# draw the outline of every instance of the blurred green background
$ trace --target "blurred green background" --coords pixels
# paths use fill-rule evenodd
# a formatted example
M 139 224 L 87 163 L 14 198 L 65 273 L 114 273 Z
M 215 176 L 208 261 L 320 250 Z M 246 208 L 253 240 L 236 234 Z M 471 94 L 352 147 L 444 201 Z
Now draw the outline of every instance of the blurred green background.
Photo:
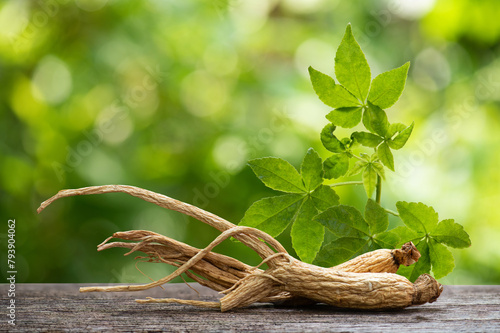
M 156 0 L 152 1 L 100 0 L 60 0 L 38 1 L 11 0 L 0 3 L 0 150 L 1 274 L 5 276 L 7 219 L 16 218 L 16 231 L 18 282 L 148 282 L 122 248 L 97 253 L 95 246 L 116 231 L 143 229 L 155 231 L 198 247 L 204 247 L 220 233 L 202 223 L 121 193 L 62 199 L 37 216 L 38 205 L 61 189 L 106 184 L 129 184 L 156 191 L 203 208 L 237 224 L 252 201 L 275 194 L 264 187 L 245 164 L 248 159 L 272 155 L 282 157 L 298 167 L 308 147 L 313 147 L 324 157 L 330 156 L 319 141 L 319 131 L 328 121 L 323 117 L 330 111 L 315 95 L 306 73 L 309 65 L 332 76 L 335 51 L 349 21 L 375 75 L 412 61 L 406 88 L 401 100 L 387 111 L 391 122 L 417 123 L 407 146 L 395 154 L 397 172 L 389 174 L 383 189 L 383 206 L 394 210 L 396 200 L 421 201 L 435 207 L 441 218 L 452 218 L 464 225 L 472 240 L 472 248 L 454 251 L 457 268 L 440 282 L 450 284 L 500 284 L 500 19 L 500 2 L 495 0 L 356 1 L 302 0 Z M 215 250 L 255 265 L 260 258 L 241 244 L 227 241 Z M 362 187 L 338 189 L 342 203 L 363 207 L 366 200 Z M 138 267 L 152 278 L 160 278 L 172 270 L 165 265 L 140 263 Z M 278 238 L 292 251 L 287 235 Z

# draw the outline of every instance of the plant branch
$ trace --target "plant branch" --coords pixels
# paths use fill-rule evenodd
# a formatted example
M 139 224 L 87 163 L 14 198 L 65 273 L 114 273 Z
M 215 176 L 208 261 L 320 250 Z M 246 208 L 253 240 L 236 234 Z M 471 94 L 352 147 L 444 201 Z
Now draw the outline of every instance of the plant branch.
M 397 217 L 399 217 L 399 213 L 395 212 L 391 210 L 387 209 L 384 208 L 384 210 L 388 213 Z
M 382 181 L 381 176 L 379 175 L 377 175 L 376 195 L 376 201 L 379 205 L 381 201 Z
M 350 181 L 346 182 L 341 182 L 333 184 L 328 185 L 328 186 L 333 187 L 349 185 L 363 185 L 363 182 L 361 181 Z
M 366 160 L 354 154 L 352 154 L 352 158 L 353 157 L 361 161 L 367 162 L 366 161 Z

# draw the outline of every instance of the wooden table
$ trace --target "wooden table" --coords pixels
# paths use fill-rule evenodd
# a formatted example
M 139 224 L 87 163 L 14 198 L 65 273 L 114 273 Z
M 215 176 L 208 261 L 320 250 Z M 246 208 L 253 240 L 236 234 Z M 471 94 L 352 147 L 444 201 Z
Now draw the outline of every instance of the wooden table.
M 138 304 L 133 300 L 149 296 L 207 300 L 216 300 L 220 295 L 211 290 L 195 284 L 189 284 L 200 292 L 200 296 L 185 284 L 166 284 L 164 290 L 158 288 L 141 292 L 111 293 L 78 293 L 79 287 L 90 285 L 62 284 L 16 284 L 16 327 L 8 325 L 5 313 L 8 300 L 8 285 L 0 285 L 2 304 L 0 331 L 25 332 L 66 331 L 77 332 L 87 331 L 96 332 L 107 331 L 120 332 L 137 331 L 160 332 L 191 332 L 195 331 L 210 332 L 231 331 L 235 332 L 260 331 L 287 332 L 335 332 L 339 331 L 370 332 L 392 332 L 413 331 L 418 332 L 441 331 L 468 332 L 500 332 L 500 286 L 446 286 L 443 293 L 437 302 L 395 311 L 373 312 L 342 310 L 323 305 L 319 305 L 305 308 L 279 308 L 266 304 L 261 304 L 225 313 L 214 310 L 174 304 Z

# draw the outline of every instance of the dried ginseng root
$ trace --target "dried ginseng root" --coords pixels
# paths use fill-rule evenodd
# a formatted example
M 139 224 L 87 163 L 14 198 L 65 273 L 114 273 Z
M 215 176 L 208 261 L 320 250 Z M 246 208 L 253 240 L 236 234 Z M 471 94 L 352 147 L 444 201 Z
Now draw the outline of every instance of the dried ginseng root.
M 116 233 L 98 246 L 98 251 L 115 247 L 122 247 L 130 249 L 127 254 L 137 251 L 145 252 L 147 261 L 170 264 L 179 268 L 165 278 L 143 285 L 81 288 L 80 292 L 102 291 L 106 292 L 143 290 L 159 286 L 184 273 L 202 285 L 209 287 L 226 295 L 218 302 L 208 302 L 174 299 L 156 299 L 136 300 L 140 303 L 179 303 L 218 309 L 225 311 L 259 302 L 283 303 L 293 305 L 323 303 L 344 308 L 367 309 L 384 309 L 401 308 L 435 301 L 444 289 L 431 275 L 423 274 L 413 283 L 404 277 L 394 274 L 401 264 L 409 266 L 419 259 L 420 254 L 412 243 L 405 243 L 401 249 L 390 250 L 384 249 L 366 253 L 340 265 L 329 268 L 320 267 L 302 262 L 290 256 L 279 242 L 265 232 L 249 227 L 237 226 L 215 215 L 193 206 L 154 192 L 131 186 L 117 185 L 106 185 L 70 190 L 64 190 L 42 203 L 38 210 L 40 212 L 55 200 L 69 196 L 121 192 L 132 195 L 162 207 L 186 214 L 212 226 L 223 233 L 208 246 L 201 250 L 150 231 L 136 230 Z M 252 267 L 233 258 L 212 252 L 213 248 L 229 237 L 233 237 L 254 250 L 268 266 L 267 270 Z M 109 242 L 113 237 L 132 242 Z

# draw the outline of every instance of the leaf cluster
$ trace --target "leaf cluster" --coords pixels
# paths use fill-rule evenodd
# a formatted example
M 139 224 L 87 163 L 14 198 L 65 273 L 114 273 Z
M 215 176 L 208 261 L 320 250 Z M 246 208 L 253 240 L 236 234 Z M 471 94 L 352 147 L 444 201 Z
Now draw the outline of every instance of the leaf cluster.
M 423 255 L 417 264 L 400 271 L 414 281 L 420 274 L 432 271 L 437 279 L 453 271 L 454 263 L 453 257 L 447 246 L 458 248 L 470 246 L 470 240 L 463 227 L 452 220 L 439 221 L 434 209 L 421 203 L 409 203 L 401 201 L 396 204 L 399 213 L 390 212 L 400 217 L 404 224 L 389 231 L 388 211 L 380 206 L 382 182 L 385 177 L 385 168 L 395 171 L 393 151 L 403 148 L 411 135 L 415 124 L 390 123 L 385 109 L 395 104 L 403 92 L 409 67 L 409 63 L 371 78 L 371 70 L 349 24 L 335 57 L 335 73 L 338 84 L 333 78 L 310 67 L 309 71 L 312 85 L 320 100 L 333 109 L 325 116 L 330 122 L 321 130 L 320 137 L 323 146 L 333 154 L 324 160 L 311 147 L 304 157 L 299 172 L 287 161 L 274 157 L 259 158 L 249 161 L 249 165 L 260 180 L 267 186 L 284 194 L 259 200 L 248 209 L 240 224 L 257 228 L 277 237 L 291 224 L 292 245 L 301 260 L 327 266 L 336 265 L 362 253 L 381 248 L 391 248 L 412 240 Z M 339 197 L 332 187 L 360 183 L 350 182 L 327 184 L 331 179 L 355 176 L 360 174 L 368 199 L 363 214 L 355 207 L 340 204 Z M 352 132 L 349 137 L 339 138 L 335 133 L 336 127 L 351 128 L 363 123 L 364 130 Z M 356 152 L 369 148 L 371 152 Z M 376 190 L 376 200 L 371 199 Z
M 325 148 L 335 154 L 325 160 L 325 178 L 330 179 L 335 179 L 345 175 L 352 176 L 362 172 L 365 189 L 369 197 L 374 193 L 377 176 L 384 178 L 384 166 L 393 171 L 395 170 L 394 161 L 392 150 L 399 150 L 406 144 L 413 130 L 413 123 L 408 126 L 401 123 L 390 123 L 384 109 L 395 104 L 403 92 L 409 67 L 409 61 L 398 68 L 382 73 L 371 80 L 371 71 L 365 56 L 352 34 L 351 26 L 348 25 L 344 36 L 335 56 L 335 72 L 338 84 L 333 78 L 309 66 L 309 73 L 313 87 L 320 100 L 333 109 L 326 117 L 331 123 L 325 126 L 321 134 L 321 140 Z M 338 139 L 334 133 L 336 127 L 351 128 L 359 124 L 361 121 L 366 130 L 353 132 L 349 138 Z M 356 156 L 351 149 L 359 145 L 374 149 L 374 154 L 370 156 Z M 350 171 L 349 160 L 352 156 L 360 159 Z

